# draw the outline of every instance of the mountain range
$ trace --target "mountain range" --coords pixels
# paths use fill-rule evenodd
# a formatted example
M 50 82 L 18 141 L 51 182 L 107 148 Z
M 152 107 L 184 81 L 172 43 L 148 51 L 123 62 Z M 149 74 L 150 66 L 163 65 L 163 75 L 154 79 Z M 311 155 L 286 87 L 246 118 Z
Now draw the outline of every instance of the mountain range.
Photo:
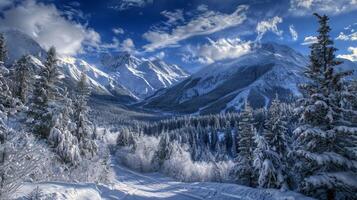
M 132 102 L 140 100 L 153 93 L 157 90 L 163 88 L 168 87 L 188 77 L 189 74 L 176 65 L 170 65 L 159 59 L 151 60 L 143 58 L 138 58 L 126 52 L 122 52 L 115 55 L 105 54 L 101 56 L 101 62 L 100 66 L 96 66 L 87 62 L 83 59 L 69 56 L 59 56 L 58 59 L 59 68 L 64 75 L 66 84 L 70 87 L 79 80 L 81 73 L 85 73 L 88 77 L 92 92 L 96 95 L 100 95 L 111 96 L 124 102 Z M 8 56 L 7 63 L 9 66 L 23 55 L 30 55 L 30 60 L 31 64 L 41 66 L 46 56 L 46 52 L 38 43 L 25 33 L 17 30 L 6 30 L 4 34 L 8 51 Z
M 151 109 L 157 109 L 170 112 L 203 114 L 212 113 L 217 113 L 227 111 L 236 111 L 241 109 L 246 100 L 255 108 L 268 107 L 272 99 L 278 95 L 279 99 L 286 101 L 292 100 L 293 98 L 301 96 L 298 85 L 307 81 L 303 75 L 305 69 L 308 65 L 308 58 L 287 46 L 274 43 L 266 43 L 264 44 L 252 44 L 250 52 L 238 58 L 215 63 L 205 67 L 182 82 L 169 88 L 160 90 L 144 101 L 140 103 L 141 106 Z M 356 64 L 345 59 L 344 62 L 338 69 L 357 69 Z
M 297 85 L 307 81 L 303 75 L 305 68 L 308 64 L 308 58 L 287 46 L 274 43 L 267 43 L 263 44 L 252 44 L 250 52 L 238 58 L 220 61 L 204 67 L 197 72 L 191 75 L 177 65 L 168 64 L 158 58 L 154 59 L 139 58 L 127 52 L 112 54 L 108 53 L 100 56 L 99 65 L 93 65 L 80 58 L 65 56 L 59 56 L 59 67 L 65 76 L 64 80 L 70 87 L 78 81 L 82 73 L 87 74 L 94 95 L 107 96 L 112 97 L 123 103 L 129 103 L 146 109 L 157 110 L 174 113 L 190 113 L 200 114 L 215 113 L 240 110 L 246 101 L 256 108 L 269 106 L 271 100 L 277 96 L 284 101 L 289 101 L 296 97 L 302 96 Z M 30 55 L 30 62 L 34 65 L 41 66 L 46 54 L 43 48 L 28 35 L 16 30 L 4 31 L 9 53 L 8 64 L 12 63 L 23 55 Z M 343 59 L 344 63 L 337 70 L 357 70 L 356 63 Z M 355 71 L 354 76 L 357 76 Z

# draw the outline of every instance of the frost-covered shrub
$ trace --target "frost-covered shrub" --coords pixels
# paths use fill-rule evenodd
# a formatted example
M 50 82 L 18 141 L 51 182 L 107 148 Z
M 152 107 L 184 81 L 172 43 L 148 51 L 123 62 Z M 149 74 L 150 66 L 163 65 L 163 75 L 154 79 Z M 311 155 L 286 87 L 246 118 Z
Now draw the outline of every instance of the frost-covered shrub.
M 229 181 L 232 179 L 228 176 L 234 165 L 232 161 L 222 161 L 218 162 L 206 161 L 192 161 L 191 154 L 188 150 L 187 145 L 182 145 L 175 141 L 168 142 L 167 137 L 163 136 L 158 138 L 151 136 L 141 136 L 139 137 L 135 137 L 135 142 L 136 146 L 134 149 L 132 146 L 120 147 L 117 151 L 116 155 L 118 160 L 125 165 L 133 169 L 144 172 L 161 171 L 170 176 L 183 181 Z M 164 157 L 162 149 L 163 141 L 167 141 L 167 151 Z
M 0 161 L 0 199 L 11 199 L 11 197 L 14 193 L 21 185 L 24 180 L 35 180 L 41 176 L 41 170 L 40 170 L 45 163 L 45 159 L 47 156 L 43 147 L 35 141 L 32 135 L 25 133 L 12 131 L 14 130 L 7 129 L 5 133 L 6 134 L 6 138 L 5 142 L 1 144 L 0 149 L 1 160 Z
M 135 145 L 135 149 L 134 147 L 130 145 L 130 146 L 120 148 L 117 152 L 117 158 L 124 164 L 128 166 L 133 169 L 146 172 L 153 171 L 156 167 L 154 163 L 152 161 L 156 152 L 158 147 L 159 139 L 155 137 L 145 136 L 141 136 L 143 137 L 136 137 Z
M 177 141 L 173 141 L 171 147 L 171 153 L 168 159 L 164 161 L 162 168 L 163 172 L 182 181 L 230 181 L 229 173 L 232 169 L 234 165 L 232 161 L 223 161 L 219 162 L 205 161 L 193 161 L 190 154 L 185 146 L 181 146 Z

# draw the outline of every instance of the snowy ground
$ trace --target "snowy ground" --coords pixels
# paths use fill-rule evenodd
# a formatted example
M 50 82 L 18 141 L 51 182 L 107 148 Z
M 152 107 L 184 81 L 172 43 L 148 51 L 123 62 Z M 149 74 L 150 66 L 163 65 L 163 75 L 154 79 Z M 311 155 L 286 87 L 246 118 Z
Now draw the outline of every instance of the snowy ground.
M 97 185 L 90 183 L 72 183 L 50 182 L 46 182 L 35 184 L 26 183 L 17 194 L 16 200 L 22 200 L 31 191 L 38 186 L 46 195 L 50 200 L 63 200 L 67 199 L 76 200 L 117 200 L 164 199 L 178 200 L 195 199 L 201 200 L 205 199 L 220 200 L 255 200 L 259 199 L 270 200 L 276 199 L 279 200 L 310 199 L 298 194 L 291 192 L 281 192 L 277 190 L 265 190 L 246 187 L 233 184 L 211 183 L 184 183 L 175 181 L 158 173 L 152 173 L 144 174 L 133 171 L 112 161 L 112 167 L 115 173 L 115 180 L 112 186 Z

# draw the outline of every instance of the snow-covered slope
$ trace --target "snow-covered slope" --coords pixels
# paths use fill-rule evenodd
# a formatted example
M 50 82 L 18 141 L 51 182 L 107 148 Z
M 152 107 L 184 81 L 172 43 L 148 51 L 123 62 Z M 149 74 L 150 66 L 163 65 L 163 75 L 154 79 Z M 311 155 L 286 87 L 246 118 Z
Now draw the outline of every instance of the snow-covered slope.
M 89 64 L 83 60 L 70 57 L 60 57 L 58 63 L 60 70 L 64 76 L 63 80 L 69 89 L 73 88 L 80 79 L 82 73 L 85 73 L 88 77 L 88 81 L 91 88 L 93 94 L 99 95 L 119 97 L 126 101 L 137 99 L 132 93 L 125 88 L 118 84 L 117 84 L 115 80 L 105 73 L 97 69 L 96 67 Z M 33 70 L 38 71 L 43 67 L 43 62 L 35 56 L 29 55 L 28 54 L 27 59 Z
M 143 174 L 129 169 L 116 163 L 112 163 L 111 167 L 114 173 L 114 181 L 111 186 L 103 185 L 96 185 L 92 183 L 69 183 L 55 182 L 29 183 L 25 183 L 15 195 L 15 200 L 25 200 L 29 193 L 37 187 L 41 190 L 44 199 L 59 200 L 71 199 L 72 200 L 96 200 L 131 199 L 136 200 L 159 199 L 182 200 L 191 200 L 189 199 L 202 200 L 208 199 L 215 200 L 251 200 L 255 199 L 276 200 L 288 199 L 303 200 L 311 200 L 313 199 L 291 191 L 282 191 L 275 189 L 257 189 L 233 184 L 206 182 L 186 183 L 178 182 L 159 173 L 151 173 Z
M 58 63 L 60 67 L 62 72 L 65 76 L 66 81 L 71 84 L 74 84 L 80 80 L 81 73 L 85 73 L 88 77 L 89 83 L 91 87 L 93 92 L 100 95 L 124 95 L 128 96 L 135 97 L 130 91 L 123 87 L 119 84 L 110 76 L 104 72 L 100 70 L 95 66 L 90 64 L 83 60 L 72 57 L 60 57 Z
M 298 85 L 306 80 L 303 75 L 304 68 L 308 65 L 308 59 L 304 56 L 290 48 L 286 46 L 273 43 L 268 43 L 258 46 L 252 46 L 251 52 L 237 59 L 225 61 L 213 64 L 204 68 L 179 84 L 168 89 L 159 91 L 154 95 L 142 103 L 145 107 L 177 112 L 192 113 L 215 113 L 230 110 L 239 110 L 244 103 L 247 98 L 254 108 L 267 106 L 277 93 L 280 98 L 287 100 L 293 96 L 297 96 L 301 95 L 298 89 Z M 351 68 L 351 62 L 347 62 L 340 68 Z
M 112 77 L 118 82 L 122 85 L 127 88 L 137 96 L 143 98 L 153 93 L 159 89 L 168 87 L 188 77 L 189 75 L 179 67 L 175 65 L 170 65 L 159 59 L 153 61 L 141 58 L 138 58 L 126 52 L 114 56 L 109 54 L 104 55 L 101 60 L 103 66 Z

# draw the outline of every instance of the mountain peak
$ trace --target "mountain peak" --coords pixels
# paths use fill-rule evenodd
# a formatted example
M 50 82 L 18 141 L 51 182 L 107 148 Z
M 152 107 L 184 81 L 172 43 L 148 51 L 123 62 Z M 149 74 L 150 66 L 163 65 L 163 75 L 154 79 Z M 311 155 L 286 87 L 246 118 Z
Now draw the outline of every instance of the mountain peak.
M 109 53 L 105 54 L 101 57 L 101 61 L 102 65 L 110 69 L 115 70 L 121 67 L 138 65 L 142 63 L 142 61 L 141 60 L 130 53 L 128 52 L 120 52 L 116 54 L 111 54 Z
M 106 54 L 102 56 L 101 61 L 103 68 L 108 69 L 108 72 L 121 84 L 127 88 L 134 93 L 137 97 L 143 98 L 153 93 L 159 89 L 168 87 L 175 83 L 180 81 L 189 75 L 176 65 L 171 65 L 166 63 L 162 60 L 151 60 L 143 58 L 138 58 L 128 52 L 121 52 L 116 54 Z

